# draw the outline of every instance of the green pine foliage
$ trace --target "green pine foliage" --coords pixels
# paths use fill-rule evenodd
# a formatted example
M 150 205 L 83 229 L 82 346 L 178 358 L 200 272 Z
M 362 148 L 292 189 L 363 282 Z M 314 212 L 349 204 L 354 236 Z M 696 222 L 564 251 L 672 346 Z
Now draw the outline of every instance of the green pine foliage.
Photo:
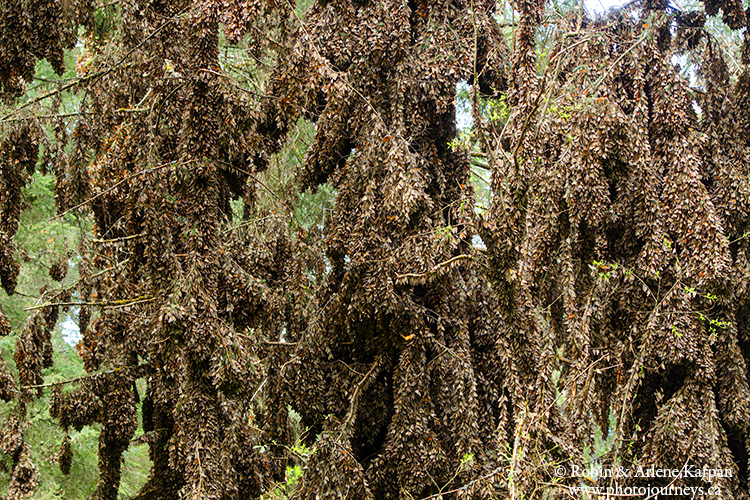
M 23 205 L 16 242 L 22 261 L 16 293 L 10 296 L 0 289 L 0 299 L 14 331 L 20 330 L 31 308 L 37 304 L 39 290 L 71 286 L 77 279 L 75 249 L 81 233 L 90 231 L 86 218 L 71 214 L 61 217 L 55 217 L 54 190 L 54 175 L 36 172 L 23 192 Z M 49 413 L 51 387 L 47 387 L 41 397 L 30 404 L 28 410 L 28 427 L 24 437 L 30 448 L 32 461 L 39 467 L 39 485 L 33 497 L 40 500 L 73 500 L 89 498 L 97 482 L 98 440 L 99 426 L 88 427 L 69 434 L 73 459 L 69 474 L 62 474 L 59 464 L 59 453 L 65 434 Z M 62 317 L 52 336 L 55 359 L 54 365 L 44 370 L 45 384 L 53 384 L 86 375 L 82 362 L 75 347 L 63 337 L 62 324 L 77 323 L 76 310 L 69 310 Z M 147 445 L 141 444 L 126 451 L 120 494 L 124 499 L 134 496 L 145 482 L 150 464 Z M 0 338 L 0 353 L 13 374 L 17 375 L 12 355 L 15 349 L 16 337 L 12 335 Z M 49 268 L 62 257 L 67 257 L 63 261 L 68 268 L 65 279 L 57 283 L 49 275 Z M 9 478 L 8 474 L 0 474 L 0 498 L 7 492 Z M 0 405 L 0 421 L 4 421 L 14 409 L 7 405 Z M 9 457 L 3 456 L 0 466 L 9 469 L 11 465 Z

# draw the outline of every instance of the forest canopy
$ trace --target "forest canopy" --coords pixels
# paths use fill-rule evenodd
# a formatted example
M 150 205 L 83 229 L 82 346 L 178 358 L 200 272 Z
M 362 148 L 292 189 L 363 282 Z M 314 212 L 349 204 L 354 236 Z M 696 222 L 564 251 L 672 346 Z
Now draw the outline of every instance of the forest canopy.
M 91 488 L 79 494 L 92 499 L 455 499 L 587 498 L 597 487 L 651 498 L 663 488 L 701 488 L 706 498 L 750 498 L 750 226 L 750 47 L 747 12 L 739 0 L 638 0 L 594 14 L 582 3 L 535 0 L 317 0 L 294 3 L 270 0 L 5 0 L 0 5 L 0 414 L 0 494 L 8 499 L 73 497 L 68 485 L 43 466 L 52 456 L 63 475 L 82 474 L 86 439 L 97 464 Z M 130 450 L 148 449 L 135 491 L 123 490 Z M 676 477 L 602 474 L 602 470 L 682 470 Z M 35 436 L 54 421 L 54 450 Z M 70 324 L 80 338 L 61 340 L 60 327 Z M 722 473 L 702 478 L 686 471 L 709 469 Z

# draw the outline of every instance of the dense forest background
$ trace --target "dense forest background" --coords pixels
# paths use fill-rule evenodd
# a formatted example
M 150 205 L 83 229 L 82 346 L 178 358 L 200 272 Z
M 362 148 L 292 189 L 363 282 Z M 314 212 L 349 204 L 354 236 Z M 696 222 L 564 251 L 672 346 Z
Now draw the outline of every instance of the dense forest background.
M 1 0 L 0 13 L 0 496 L 10 499 L 292 499 L 589 498 L 581 488 L 619 488 L 644 499 L 662 487 L 701 487 L 706 498 L 750 498 L 750 260 L 750 92 L 748 15 L 740 0 L 639 0 L 596 14 L 577 1 L 405 0 L 222 0 Z M 606 477 L 595 472 L 618 469 L 723 470 L 719 477 Z

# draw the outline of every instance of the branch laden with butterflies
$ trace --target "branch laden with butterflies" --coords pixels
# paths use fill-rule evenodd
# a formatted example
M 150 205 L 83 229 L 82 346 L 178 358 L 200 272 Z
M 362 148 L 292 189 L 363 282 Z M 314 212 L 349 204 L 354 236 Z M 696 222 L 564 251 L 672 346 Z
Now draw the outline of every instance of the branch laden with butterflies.
M 266 113 L 268 103 L 243 89 L 220 64 L 220 34 L 236 44 L 243 37 L 258 57 L 272 57 L 287 35 L 291 12 L 287 3 L 223 4 L 212 2 L 154 2 L 126 1 L 112 11 L 111 32 L 92 29 L 80 53 L 77 78 L 66 87 L 80 98 L 80 109 L 73 119 L 55 113 L 56 100 L 38 102 L 50 106 L 55 139 L 43 161 L 57 174 L 55 191 L 59 214 L 91 208 L 95 236 L 83 242 L 79 265 L 80 279 L 75 290 L 82 340 L 77 347 L 90 377 L 53 389 L 50 412 L 66 430 L 99 423 L 99 478 L 92 499 L 117 499 L 123 453 L 129 447 L 137 426 L 136 404 L 143 398 L 142 424 L 154 466 L 138 498 L 256 498 L 273 479 L 283 477 L 286 458 L 258 451 L 257 444 L 285 440 L 286 425 L 257 414 L 265 358 L 256 330 L 277 341 L 287 309 L 281 286 L 288 278 L 292 251 L 287 226 L 276 218 L 259 227 L 230 229 L 233 217 L 230 199 L 245 199 L 244 214 L 249 220 L 254 211 L 254 173 L 264 171 L 270 157 L 280 148 L 280 133 Z M 3 140 L 4 218 L 10 226 L 3 231 L 3 283 L 10 294 L 17 267 L 12 260 L 11 240 L 18 220 L 18 191 L 37 161 L 35 136 L 16 126 Z M 52 364 L 50 333 L 57 320 L 58 302 L 71 302 L 70 292 L 35 314 L 19 338 L 15 359 L 21 380 L 20 405 L 42 394 L 43 368 Z M 13 441 L 3 448 L 15 457 L 14 478 L 34 472 L 22 442 Z M 64 437 L 61 467 L 70 471 L 70 439 Z M 3 394 L 15 395 L 15 388 L 3 369 Z M 20 121 L 36 107 L 19 106 L 14 119 Z M 138 394 L 135 380 L 145 380 L 145 395 Z M 14 35 L 6 24 L 3 36 Z
M 602 460 L 615 464 L 661 468 L 710 467 L 732 471 L 731 478 L 715 478 L 713 484 L 735 498 L 747 498 L 750 401 L 747 317 L 747 215 L 750 208 L 747 141 L 741 124 L 747 115 L 747 67 L 733 82 L 717 42 L 703 26 L 707 15 L 716 15 L 716 6 L 706 4 L 706 12 L 681 13 L 664 4 L 642 3 L 594 21 L 574 17 L 555 25 L 557 41 L 539 77 L 534 70 L 533 41 L 519 36 L 514 61 L 525 80 L 516 82 L 511 92 L 511 115 L 502 132 L 483 129 L 492 157 L 498 159 L 493 174 L 493 202 L 481 235 L 488 243 L 491 275 L 500 294 L 502 314 L 511 333 L 533 346 L 525 387 L 540 387 L 524 399 L 537 412 L 560 408 L 576 449 L 593 445 L 594 428 L 609 429 L 609 415 L 615 414 L 614 445 Z M 541 390 L 554 366 L 561 366 L 565 400 L 550 404 L 554 392 Z M 731 28 L 746 26 L 745 12 L 732 2 L 721 6 Z M 539 23 L 539 14 L 520 3 L 521 23 Z M 672 479 L 632 478 L 632 485 L 667 486 Z M 700 477 L 679 482 L 688 486 L 705 486 Z
M 279 69 L 277 96 L 298 106 L 282 113 L 307 116 L 316 123 L 316 134 L 301 171 L 302 182 L 314 188 L 328 181 L 338 192 L 325 248 L 330 267 L 326 282 L 317 290 L 313 316 L 290 334 L 297 343 L 296 358 L 285 367 L 284 378 L 290 399 L 313 435 L 320 435 L 294 498 L 419 498 L 451 489 L 494 470 L 509 441 L 512 424 L 508 421 L 507 346 L 494 335 L 496 325 L 486 311 L 494 302 L 473 261 L 472 232 L 473 191 L 469 183 L 469 157 L 448 147 L 456 136 L 454 101 L 458 82 L 472 78 L 476 67 L 482 87 L 505 87 L 503 67 L 508 54 L 491 3 L 375 2 L 361 4 L 337 0 L 314 3 L 305 17 L 288 63 Z M 475 483 L 470 497 L 494 498 L 500 493 L 486 481 Z
M 63 473 L 75 462 L 69 429 L 99 426 L 99 476 L 92 499 L 117 499 L 124 453 L 134 442 L 148 443 L 152 467 L 137 499 L 265 498 L 285 476 L 288 461 L 306 462 L 294 499 L 532 498 L 551 487 L 554 465 L 582 461 L 599 427 L 612 441 L 600 463 L 676 469 L 689 465 L 728 469 L 732 476 L 713 479 L 732 498 L 747 498 L 750 431 L 748 251 L 750 87 L 750 46 L 745 41 L 739 71 L 731 72 L 706 18 L 721 13 L 728 30 L 747 29 L 747 15 L 736 0 L 706 1 L 703 9 L 683 13 L 666 2 L 640 1 L 592 21 L 583 11 L 562 15 L 538 0 L 514 1 L 513 22 L 502 26 L 494 1 L 317 0 L 307 8 L 273 0 L 125 0 L 100 6 L 87 0 L 12 0 L 0 6 L 0 97 L 10 106 L 0 117 L 0 279 L 7 294 L 15 292 L 20 265 L 15 243 L 24 191 L 37 168 L 54 173 L 58 215 L 90 215 L 94 235 L 81 235 L 73 286 L 45 289 L 18 332 L 0 309 L 0 335 L 15 335 L 14 367 L 0 364 L 0 397 L 12 410 L 0 433 L 0 448 L 11 460 L 8 498 L 29 498 L 40 478 L 24 436 L 27 407 L 50 390 L 50 412 L 65 432 L 58 455 Z M 58 383 L 43 379 L 55 356 L 51 340 L 59 316 L 78 310 L 84 376 Z M 455 149 L 457 87 L 468 82 L 478 152 Z M 478 217 L 469 158 L 484 157 L 492 175 L 489 211 Z M 67 49 L 79 56 L 75 76 L 27 86 L 41 57 L 63 72 Z M 311 454 L 295 456 L 288 407 L 300 414 Z M 302 191 L 307 200 L 333 199 L 330 214 L 303 223 Z M 294 151 L 296 178 L 274 179 L 283 155 Z M 56 259 L 48 274 L 59 282 L 66 277 L 68 255 Z M 502 102 L 503 116 L 486 117 L 487 100 Z M 296 150 L 305 129 L 313 139 L 305 153 Z M 540 47 L 543 30 L 552 46 Z M 477 232 L 487 249 L 476 248 Z

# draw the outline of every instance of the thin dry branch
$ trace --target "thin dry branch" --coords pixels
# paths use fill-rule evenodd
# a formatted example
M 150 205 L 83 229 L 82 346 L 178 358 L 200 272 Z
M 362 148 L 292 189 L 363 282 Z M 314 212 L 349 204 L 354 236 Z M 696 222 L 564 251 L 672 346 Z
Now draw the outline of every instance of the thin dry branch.
M 69 379 L 41 384 L 20 386 L 20 390 L 54 387 L 77 382 L 95 377 L 95 376 L 106 375 L 127 371 L 139 372 L 149 367 L 150 363 L 145 363 L 140 365 L 124 367 L 119 367 L 109 371 L 103 372 L 93 373 Z M 15 391 L 18 393 L 21 391 Z
M 350 428 L 353 423 L 356 413 L 357 399 L 362 388 L 370 377 L 381 364 L 382 356 L 379 356 L 375 361 L 369 371 L 364 376 L 358 384 L 355 389 L 350 402 L 350 406 L 346 416 L 341 426 L 342 432 Z
M 139 233 L 122 237 L 107 239 L 90 239 L 89 241 L 96 243 L 111 243 L 130 240 L 135 239 L 139 237 L 145 236 L 145 233 Z
M 110 301 L 94 302 L 62 302 L 48 303 L 30 307 L 23 309 L 26 311 L 50 307 L 89 306 L 104 307 L 112 309 L 150 302 L 151 302 L 157 299 L 155 297 L 147 296 L 139 297 L 133 299 L 126 299 L 109 302 Z
M 419 500 L 429 500 L 442 498 L 444 494 L 445 495 L 461 492 L 466 490 L 475 484 L 481 481 L 489 479 L 503 471 L 509 467 L 507 466 L 502 467 L 498 468 L 489 473 L 479 477 L 461 486 L 451 490 L 438 493 L 425 497 Z
M 112 266 L 104 269 L 96 273 L 89 276 L 89 278 L 95 278 L 104 274 L 108 272 L 124 265 L 130 261 L 129 257 L 123 261 L 119 262 Z
M 83 201 L 77 205 L 68 209 L 61 213 L 54 216 L 50 220 L 61 217 L 73 210 L 80 208 L 85 205 L 110 192 L 127 181 L 135 177 L 161 169 L 166 167 L 178 165 L 186 165 L 196 160 L 187 160 L 189 161 L 174 162 L 170 162 L 151 167 L 126 176 L 116 183 L 108 188 L 89 198 Z
M 0 121 L 0 123 L 17 122 L 34 120 L 39 119 L 49 119 L 66 118 L 80 116 L 84 115 L 89 113 L 75 112 L 71 112 L 67 113 L 56 113 L 36 115 L 32 115 L 7 119 Z
M 474 258 L 472 255 L 463 254 L 454 257 L 443 262 L 436 264 L 431 270 L 424 273 L 414 273 L 398 274 L 396 275 L 397 279 L 412 278 L 417 278 L 424 277 L 430 274 L 432 274 L 438 271 L 442 268 L 460 260 L 473 260 Z

